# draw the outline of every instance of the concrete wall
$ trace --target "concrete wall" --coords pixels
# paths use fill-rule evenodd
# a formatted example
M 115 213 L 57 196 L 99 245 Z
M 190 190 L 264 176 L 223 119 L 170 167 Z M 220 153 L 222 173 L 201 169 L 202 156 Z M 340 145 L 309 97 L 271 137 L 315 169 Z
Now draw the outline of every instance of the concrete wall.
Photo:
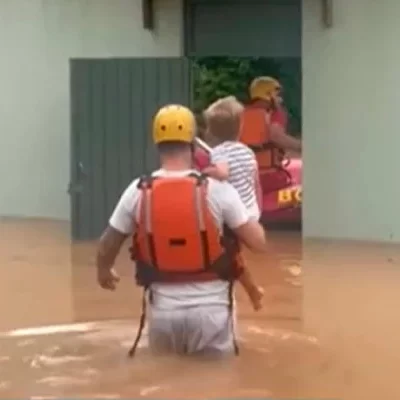
M 386 241 L 400 240 L 400 220 L 399 216 L 400 190 L 397 162 L 400 151 L 400 120 L 398 114 L 400 100 L 399 79 L 400 53 L 395 38 L 400 36 L 400 2 L 393 0 L 334 0 L 334 26 L 330 29 L 324 29 L 321 24 L 320 11 L 321 1 L 304 0 L 303 47 L 303 128 L 305 168 L 304 173 L 304 235 L 308 237 L 346 238 Z
M 0 68 L 1 85 L 0 96 L 0 133 L 1 137 L 0 156 L 0 215 L 15 216 L 36 216 L 63 219 L 69 219 L 69 198 L 66 191 L 69 180 L 69 57 L 80 57 L 179 56 L 181 52 L 181 0 L 155 0 L 157 32 L 150 33 L 142 29 L 141 0 L 8 0 L 0 2 L 0 46 L 2 53 Z

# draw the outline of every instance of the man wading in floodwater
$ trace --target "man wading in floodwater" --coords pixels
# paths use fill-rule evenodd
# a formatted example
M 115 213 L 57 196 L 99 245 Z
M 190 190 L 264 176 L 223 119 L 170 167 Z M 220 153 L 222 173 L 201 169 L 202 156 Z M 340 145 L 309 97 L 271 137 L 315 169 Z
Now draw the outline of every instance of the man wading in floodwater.
M 146 293 L 140 329 L 130 355 L 134 354 L 144 323 L 147 309 L 149 329 L 149 343 L 151 350 L 159 352 L 172 352 L 180 354 L 233 354 L 236 349 L 234 329 L 233 284 L 241 272 L 235 261 L 236 251 L 229 238 L 223 238 L 223 225 L 228 226 L 242 243 L 255 252 L 266 252 L 265 232 L 260 224 L 250 217 L 236 190 L 230 184 L 205 177 L 192 169 L 193 159 L 193 142 L 196 132 L 195 118 L 190 110 L 180 105 L 170 105 L 159 110 L 153 121 L 153 139 L 160 155 L 161 169 L 146 177 L 134 180 L 123 193 L 109 221 L 109 225 L 101 237 L 97 257 L 97 272 L 99 285 L 105 289 L 114 290 L 119 279 L 113 269 L 114 262 L 125 240 L 130 236 L 132 241 L 132 257 L 136 264 L 137 283 L 145 288 Z

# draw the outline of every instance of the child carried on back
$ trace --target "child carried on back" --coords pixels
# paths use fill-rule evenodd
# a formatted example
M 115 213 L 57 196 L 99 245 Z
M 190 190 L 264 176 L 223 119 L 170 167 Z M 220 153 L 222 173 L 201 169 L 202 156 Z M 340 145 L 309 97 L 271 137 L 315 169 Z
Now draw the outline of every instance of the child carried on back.
M 217 101 L 211 105 L 205 110 L 204 114 L 207 136 L 211 136 L 217 144 L 212 150 L 210 156 L 210 165 L 202 168 L 202 172 L 210 176 L 220 180 L 227 180 L 238 192 L 243 202 L 247 207 L 251 217 L 258 220 L 260 218 L 259 197 L 258 168 L 255 156 L 251 149 L 238 141 L 240 126 L 240 117 L 243 107 L 234 96 L 228 96 Z M 239 253 L 238 261 L 243 268 L 243 272 L 240 276 L 239 280 L 247 293 L 255 310 L 259 310 L 262 306 L 263 290 L 254 282 L 250 273 L 247 268 L 244 268 L 244 261 Z

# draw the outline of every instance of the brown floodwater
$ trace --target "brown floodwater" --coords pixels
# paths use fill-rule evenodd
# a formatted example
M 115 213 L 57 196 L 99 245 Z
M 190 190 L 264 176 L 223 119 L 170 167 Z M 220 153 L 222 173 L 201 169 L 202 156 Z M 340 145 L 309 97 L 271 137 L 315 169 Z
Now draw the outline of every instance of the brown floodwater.
M 145 337 L 135 358 L 130 360 L 125 355 L 133 339 L 140 310 L 140 290 L 135 287 L 126 250 L 120 255 L 117 267 L 123 279 L 115 293 L 109 293 L 96 287 L 94 268 L 95 243 L 70 245 L 68 224 L 57 222 L 1 219 L 0 224 L 0 333 L 0 398 L 95 398 L 225 398 L 229 397 L 315 399 L 400 399 L 400 390 L 397 380 L 397 367 L 400 360 L 399 317 L 400 248 L 391 245 L 337 243 L 318 241 L 301 241 L 300 233 L 286 232 L 269 233 L 272 253 L 267 257 L 247 255 L 248 265 L 266 292 L 264 310 L 253 312 L 241 288 L 237 288 L 241 353 L 239 357 L 219 362 L 187 358 L 158 357 L 148 354 Z M 50 325 L 56 326 L 41 329 L 24 329 Z

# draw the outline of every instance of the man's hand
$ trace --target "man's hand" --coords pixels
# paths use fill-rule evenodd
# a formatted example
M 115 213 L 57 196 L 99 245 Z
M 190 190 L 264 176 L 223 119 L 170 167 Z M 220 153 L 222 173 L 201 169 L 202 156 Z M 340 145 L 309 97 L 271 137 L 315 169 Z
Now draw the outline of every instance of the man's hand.
M 109 269 L 99 268 L 97 270 L 97 279 L 99 284 L 103 289 L 115 291 L 117 284 L 120 280 L 119 276 L 117 274 L 113 268 Z

